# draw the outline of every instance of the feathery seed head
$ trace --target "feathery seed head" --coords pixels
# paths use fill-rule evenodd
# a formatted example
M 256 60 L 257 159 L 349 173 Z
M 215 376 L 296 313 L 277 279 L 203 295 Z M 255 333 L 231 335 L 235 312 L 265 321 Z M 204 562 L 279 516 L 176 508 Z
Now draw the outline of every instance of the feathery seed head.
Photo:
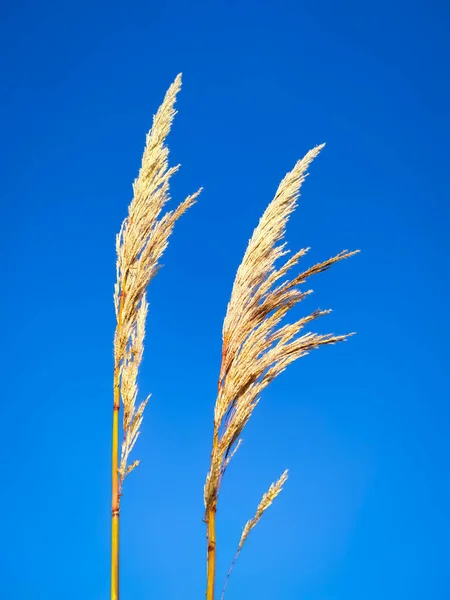
M 252 529 L 254 528 L 261 518 L 263 514 L 282 490 L 284 484 L 287 480 L 289 471 L 285 470 L 277 482 L 272 483 L 269 489 L 263 496 L 258 506 L 254 517 L 245 524 L 241 536 L 238 547 L 238 552 L 242 549 L 243 545 Z
M 152 127 L 146 137 L 146 143 L 138 176 L 133 185 L 133 198 L 128 209 L 128 213 L 116 238 L 117 266 L 117 279 L 114 292 L 114 300 L 117 323 L 114 342 L 114 363 L 120 374 L 119 382 L 123 411 L 123 435 L 122 452 L 119 470 L 121 486 L 126 475 L 138 465 L 138 460 L 128 466 L 129 455 L 137 439 L 148 398 L 136 408 L 137 392 L 137 377 L 143 354 L 146 320 L 148 309 L 146 298 L 147 287 L 159 268 L 161 256 L 164 252 L 176 221 L 194 203 L 201 190 L 187 197 L 176 209 L 161 215 L 162 210 L 170 199 L 169 188 L 170 179 L 180 166 L 169 167 L 169 152 L 166 142 L 176 111 L 174 107 L 177 95 L 181 87 L 181 73 L 169 88 L 161 105 L 153 119 Z
M 264 388 L 292 362 L 318 347 L 344 341 L 349 335 L 340 335 L 307 333 L 300 335 L 305 326 L 316 319 L 329 313 L 329 310 L 317 310 L 295 322 L 283 325 L 282 320 L 293 307 L 310 294 L 312 290 L 303 291 L 299 288 L 310 276 L 327 270 L 331 265 L 356 253 L 345 251 L 300 273 L 291 279 L 283 280 L 287 274 L 307 252 L 307 248 L 299 250 L 278 267 L 277 262 L 288 253 L 283 242 L 287 222 L 297 203 L 301 186 L 307 175 L 307 169 L 324 145 L 319 145 L 308 152 L 282 180 L 272 201 L 265 210 L 249 242 L 237 272 L 223 325 L 223 345 L 217 397 L 214 412 L 214 443 L 211 455 L 210 469 L 205 483 L 204 500 L 206 509 L 216 505 L 221 481 L 245 426 L 250 418 Z M 265 501 L 272 497 L 273 490 L 281 490 L 283 480 L 279 486 L 270 489 Z

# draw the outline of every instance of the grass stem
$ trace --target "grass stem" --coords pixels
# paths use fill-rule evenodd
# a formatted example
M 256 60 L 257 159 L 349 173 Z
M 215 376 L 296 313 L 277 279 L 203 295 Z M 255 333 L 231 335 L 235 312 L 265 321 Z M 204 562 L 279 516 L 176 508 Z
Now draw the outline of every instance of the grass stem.
M 113 406 L 112 443 L 112 506 L 111 543 L 111 600 L 119 600 L 119 527 L 120 505 L 119 474 L 118 470 L 119 466 L 119 422 L 120 400 L 120 369 L 119 364 L 114 365 Z M 124 291 L 122 291 L 119 306 L 118 323 L 121 324 L 123 308 Z

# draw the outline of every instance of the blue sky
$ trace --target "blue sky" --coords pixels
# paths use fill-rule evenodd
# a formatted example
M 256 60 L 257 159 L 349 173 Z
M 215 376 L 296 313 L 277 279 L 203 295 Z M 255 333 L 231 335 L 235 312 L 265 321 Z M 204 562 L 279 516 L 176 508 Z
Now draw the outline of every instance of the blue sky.
M 228 600 L 300 598 L 307 600 L 441 600 L 449 598 L 448 540 L 450 535 L 448 321 L 449 193 L 449 9 L 444 2 L 270 1 L 110 2 L 18 2 L 2 5 L 0 68 L 3 295 L 2 507 L 1 586 L 5 599 L 104 600 L 109 591 L 110 440 L 113 314 L 114 238 L 128 205 L 147 129 L 169 83 L 182 70 L 185 80 L 170 141 L 172 160 L 183 165 L 171 188 L 176 201 L 203 185 L 201 201 L 178 223 L 160 273 L 151 286 L 147 345 L 140 385 L 152 398 L 135 454 L 143 463 L 127 482 L 122 505 L 122 599 L 203 598 L 205 567 L 202 491 L 208 461 L 212 415 L 219 364 L 221 325 L 236 269 L 252 231 L 284 174 L 314 144 L 327 141 L 326 149 L 313 166 L 287 235 L 291 249 L 313 246 L 305 265 L 346 248 L 362 248 L 362 253 L 314 280 L 315 293 L 301 310 L 332 307 L 335 312 L 320 324 L 320 331 L 359 332 L 348 344 L 320 350 L 296 363 L 266 391 L 225 481 L 218 514 L 218 582 L 224 577 L 244 524 L 270 483 L 287 467 L 291 474 L 287 487 L 249 539 L 229 583 Z

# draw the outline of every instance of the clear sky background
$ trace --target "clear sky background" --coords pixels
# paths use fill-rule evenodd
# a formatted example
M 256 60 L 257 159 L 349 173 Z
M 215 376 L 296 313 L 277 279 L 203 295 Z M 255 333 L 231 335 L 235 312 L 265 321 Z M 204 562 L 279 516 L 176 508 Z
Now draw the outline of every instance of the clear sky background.
M 285 172 L 312 146 L 325 140 L 328 146 L 313 166 L 287 236 L 291 249 L 313 246 L 304 266 L 350 247 L 364 252 L 313 281 L 315 292 L 299 312 L 332 306 L 334 313 L 319 324 L 320 331 L 359 332 L 349 343 L 320 350 L 292 365 L 265 393 L 224 482 L 218 514 L 218 582 L 220 587 L 243 527 L 270 483 L 287 467 L 292 475 L 285 489 L 248 540 L 229 584 L 228 599 L 379 600 L 442 600 L 450 598 L 449 540 L 450 534 L 448 320 L 449 284 L 449 8 L 445 1 L 270 1 L 64 2 L 2 2 L 0 32 L 2 245 L 2 518 L 0 551 L 1 597 L 10 600 L 106 600 L 109 594 L 110 462 L 113 312 L 114 238 L 129 204 L 147 129 L 166 89 L 180 70 L 185 76 L 170 144 L 173 161 L 183 165 L 171 188 L 177 202 L 201 185 L 205 188 L 198 204 L 177 225 L 161 271 L 151 286 L 147 345 L 140 383 L 143 394 L 153 393 L 134 456 L 143 462 L 127 481 L 122 504 L 122 600 L 203 598 L 205 561 L 202 491 L 208 464 L 223 318 L 236 269 L 255 225 Z

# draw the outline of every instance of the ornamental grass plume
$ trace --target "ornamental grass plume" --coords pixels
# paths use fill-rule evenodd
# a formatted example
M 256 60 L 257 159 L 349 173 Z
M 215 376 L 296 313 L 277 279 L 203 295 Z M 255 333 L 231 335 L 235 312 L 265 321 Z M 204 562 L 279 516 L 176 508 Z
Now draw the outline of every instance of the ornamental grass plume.
M 143 354 L 146 320 L 148 308 L 146 297 L 147 287 L 159 268 L 161 257 L 166 248 L 175 223 L 182 214 L 194 203 L 201 190 L 189 196 L 174 210 L 161 215 L 162 210 L 169 200 L 169 180 L 180 166 L 169 167 L 168 159 L 169 151 L 165 143 L 176 113 L 174 105 L 182 83 L 179 74 L 168 90 L 162 104 L 153 119 L 152 127 L 147 136 L 140 170 L 133 186 L 133 198 L 116 240 L 117 262 L 117 279 L 114 292 L 114 302 L 117 322 L 114 339 L 114 386 L 112 445 L 112 543 L 111 566 L 111 600 L 119 600 L 119 524 L 120 502 L 124 480 L 139 463 L 138 459 L 130 463 L 130 454 L 138 438 L 148 397 L 137 406 L 137 377 Z M 123 410 L 121 455 L 119 461 L 119 416 L 120 404 Z
M 273 200 L 268 206 L 254 231 L 236 275 L 223 326 L 222 356 L 214 414 L 213 439 L 209 470 L 204 488 L 205 520 L 207 532 L 207 579 L 206 600 L 214 600 L 216 557 L 216 512 L 221 483 L 226 470 L 241 441 L 240 437 L 258 402 L 261 392 L 292 362 L 318 347 L 344 341 L 352 334 L 343 335 L 302 333 L 305 327 L 314 320 L 329 313 L 331 310 L 318 310 L 292 323 L 282 324 L 282 320 L 293 307 L 313 291 L 301 289 L 308 277 L 326 270 L 335 263 L 353 255 L 357 252 L 344 251 L 325 261 L 317 264 L 290 279 L 285 279 L 287 274 L 307 252 L 309 248 L 301 249 L 278 267 L 278 261 L 288 253 L 283 240 L 288 219 L 296 207 L 300 188 L 305 179 L 309 165 L 324 146 L 320 145 L 309 151 L 282 180 Z M 265 511 L 280 492 L 287 478 L 287 470 L 262 498 L 255 515 L 244 527 L 237 551 L 226 580 L 226 584 L 235 561 L 250 532 L 256 525 Z

